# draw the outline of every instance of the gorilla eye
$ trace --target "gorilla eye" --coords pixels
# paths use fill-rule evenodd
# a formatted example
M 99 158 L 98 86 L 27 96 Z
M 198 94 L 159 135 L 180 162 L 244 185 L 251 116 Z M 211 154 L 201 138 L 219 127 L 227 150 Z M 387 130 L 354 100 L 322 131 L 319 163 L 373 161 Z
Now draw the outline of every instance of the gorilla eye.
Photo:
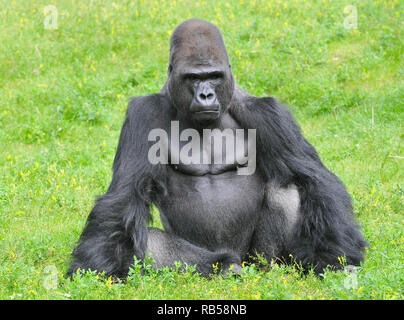
M 211 80 L 217 80 L 225 78 L 223 73 L 218 71 L 219 72 L 203 73 L 186 73 L 183 75 L 183 79 L 186 80 L 188 80 L 192 82 L 202 81 Z
M 193 73 L 188 73 L 190 74 L 186 74 L 183 76 L 185 80 L 196 81 L 200 79 L 198 75 Z
M 214 73 L 209 76 L 210 79 L 215 80 L 222 79 L 223 77 L 223 73 L 219 72 L 215 73 Z

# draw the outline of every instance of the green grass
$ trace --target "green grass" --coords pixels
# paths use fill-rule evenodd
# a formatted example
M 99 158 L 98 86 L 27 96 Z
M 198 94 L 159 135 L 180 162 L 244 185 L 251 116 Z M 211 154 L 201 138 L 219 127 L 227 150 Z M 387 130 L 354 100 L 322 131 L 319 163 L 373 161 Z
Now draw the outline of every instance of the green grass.
M 124 1 L 1 1 L 0 17 L 0 299 L 380 299 L 404 299 L 404 293 L 404 129 L 404 55 L 403 30 L 404 5 L 403 1 L 280 1 L 201 1 Z M 147 270 L 142 278 L 134 269 L 127 282 L 113 283 L 89 273 L 72 282 L 64 278 L 71 252 L 97 196 L 105 192 L 111 178 L 111 168 L 128 100 L 131 96 L 148 94 L 158 91 L 165 82 L 171 32 L 177 24 L 192 16 L 212 21 L 222 29 L 237 82 L 252 94 L 260 96 L 272 95 L 289 104 L 307 138 L 316 148 L 325 164 L 343 180 L 353 198 L 357 218 L 369 243 L 365 262 L 357 272 L 357 287 L 345 286 L 350 276 L 342 272 L 326 272 L 323 281 L 311 274 L 303 275 L 290 266 L 273 266 L 265 273 L 252 266 L 246 267 L 239 278 L 216 278 L 209 281 L 191 273 Z M 45 30 L 43 8 L 52 3 L 58 8 L 58 30 Z M 358 12 L 358 29 L 344 29 L 346 5 L 356 5 Z M 58 287 L 47 289 L 47 266 L 56 266 Z M 155 212 L 154 226 L 161 225 Z

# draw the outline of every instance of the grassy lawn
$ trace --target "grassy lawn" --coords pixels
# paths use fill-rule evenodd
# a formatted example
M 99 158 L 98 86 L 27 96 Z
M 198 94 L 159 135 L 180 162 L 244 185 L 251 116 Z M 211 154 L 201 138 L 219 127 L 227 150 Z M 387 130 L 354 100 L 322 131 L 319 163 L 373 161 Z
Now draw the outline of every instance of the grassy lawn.
M 254 1 L 208 0 L 195 3 L 191 0 L 139 1 L 61 1 L 0 0 L 0 299 L 404 299 L 404 48 L 403 35 L 404 1 L 366 1 L 304 1 L 300 0 Z M 146 274 L 140 278 L 138 269 L 132 270 L 128 281 L 119 283 L 88 273 L 71 282 L 64 277 L 71 253 L 97 196 L 105 192 L 111 179 L 111 167 L 128 101 L 131 96 L 149 94 L 160 90 L 165 81 L 171 32 L 177 24 L 193 16 L 214 22 L 223 32 L 237 82 L 250 93 L 259 96 L 272 95 L 289 105 L 306 137 L 317 149 L 324 163 L 343 180 L 353 198 L 356 216 L 369 243 L 364 264 L 353 273 L 327 272 L 322 280 L 312 274 L 302 275 L 294 267 L 272 265 L 266 273 L 252 265 L 245 268 L 239 278 L 216 277 L 209 281 L 194 274 L 165 270 L 153 271 L 146 267 Z M 57 30 L 46 30 L 44 8 L 52 3 L 57 9 Z M 343 9 L 352 4 L 357 10 L 357 29 L 344 27 L 344 21 L 351 12 Z M 153 226 L 161 225 L 156 211 Z

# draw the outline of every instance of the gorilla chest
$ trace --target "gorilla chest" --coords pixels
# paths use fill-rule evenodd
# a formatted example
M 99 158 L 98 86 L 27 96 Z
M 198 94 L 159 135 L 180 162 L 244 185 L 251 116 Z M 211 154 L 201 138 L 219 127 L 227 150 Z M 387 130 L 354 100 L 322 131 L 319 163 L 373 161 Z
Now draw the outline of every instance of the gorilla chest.
M 237 170 L 227 171 L 220 174 L 208 174 L 201 176 L 191 175 L 168 168 L 168 195 L 156 203 L 160 209 L 161 219 L 165 229 L 178 235 L 189 241 L 193 242 L 212 250 L 225 247 L 243 251 L 247 250 L 245 246 L 254 229 L 262 204 L 264 196 L 263 184 L 258 174 L 248 175 L 237 175 Z
M 192 128 L 188 122 L 182 119 L 173 121 L 167 131 L 161 134 L 159 141 L 152 146 L 149 151 L 149 159 L 152 159 L 151 163 L 158 162 L 171 165 L 175 170 L 191 176 L 200 176 L 208 174 L 216 175 L 233 170 L 237 170 L 242 175 L 255 173 L 255 149 L 256 145 L 255 134 L 255 130 L 247 130 L 240 128 L 234 119 L 227 113 L 221 117 L 219 122 L 209 128 L 199 129 Z

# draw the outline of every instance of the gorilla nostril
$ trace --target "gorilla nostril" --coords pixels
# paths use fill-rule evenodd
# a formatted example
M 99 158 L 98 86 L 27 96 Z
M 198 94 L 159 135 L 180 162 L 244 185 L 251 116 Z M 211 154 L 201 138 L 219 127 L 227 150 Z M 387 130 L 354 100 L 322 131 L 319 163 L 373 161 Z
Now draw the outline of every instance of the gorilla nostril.
M 209 101 L 214 99 L 215 95 L 212 93 L 200 93 L 198 97 L 199 97 L 199 100 L 203 101 L 207 101 L 205 100 Z

